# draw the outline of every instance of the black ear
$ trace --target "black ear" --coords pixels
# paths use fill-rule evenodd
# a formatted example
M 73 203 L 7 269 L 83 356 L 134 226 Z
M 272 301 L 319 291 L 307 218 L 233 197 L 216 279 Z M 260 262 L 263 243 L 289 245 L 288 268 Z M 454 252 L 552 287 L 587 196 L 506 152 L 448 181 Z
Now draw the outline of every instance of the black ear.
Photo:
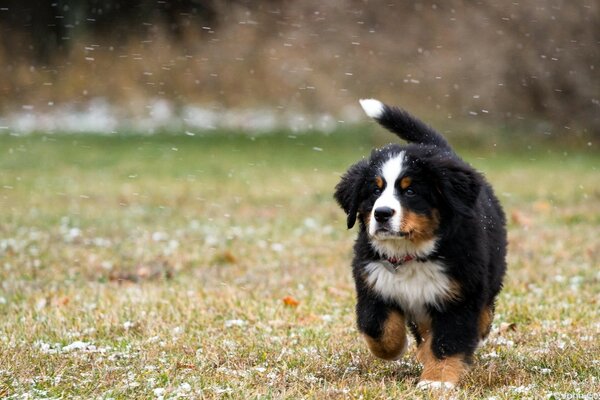
M 342 177 L 340 182 L 336 185 L 334 197 L 338 203 L 347 214 L 347 223 L 348 229 L 351 229 L 355 223 L 364 188 L 366 172 L 368 168 L 368 160 L 362 160 L 351 166 L 347 172 Z
M 429 165 L 436 186 L 451 213 L 467 218 L 472 218 L 474 215 L 474 208 L 484 182 L 483 177 L 470 166 L 461 160 L 460 160 L 446 154 L 443 156 L 434 158 L 430 160 Z

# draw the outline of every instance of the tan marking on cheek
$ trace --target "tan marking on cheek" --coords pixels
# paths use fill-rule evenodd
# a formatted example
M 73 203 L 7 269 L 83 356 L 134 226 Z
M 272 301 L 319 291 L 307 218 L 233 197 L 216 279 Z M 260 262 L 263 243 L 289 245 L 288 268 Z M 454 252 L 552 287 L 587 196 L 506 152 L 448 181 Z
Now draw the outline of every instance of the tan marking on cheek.
M 401 357 L 407 346 L 405 319 L 401 314 L 395 311 L 391 311 L 388 317 L 384 324 L 382 335 L 376 339 L 364 334 L 362 334 L 372 354 L 379 358 L 387 360 L 395 360 Z
M 381 189 L 383 188 L 384 182 L 382 177 L 378 176 L 375 178 L 375 182 L 378 188 Z
M 493 320 L 494 314 L 492 307 L 485 307 L 482 311 L 479 318 L 479 331 L 480 339 L 485 339 L 488 335 L 491 329 L 491 325 Z
M 408 188 L 411 184 L 412 183 L 412 179 L 409 177 L 405 177 L 401 179 L 400 185 L 403 190 Z
M 439 214 L 438 210 L 434 209 L 430 216 L 418 214 L 408 210 L 404 212 L 404 216 L 401 222 L 401 231 L 409 233 L 408 239 L 417 245 L 422 242 L 430 240 L 435 236 L 435 232 L 439 226 Z
M 372 212 L 365 212 L 361 214 L 361 216 L 364 222 L 364 224 L 368 227 L 370 223 L 371 213 Z
M 455 355 L 440 359 L 435 356 L 431 348 L 432 336 L 429 334 L 417 349 L 417 358 L 423 365 L 423 370 L 419 381 L 426 381 L 449 382 L 456 385 L 463 376 L 464 376 L 468 369 L 464 355 Z

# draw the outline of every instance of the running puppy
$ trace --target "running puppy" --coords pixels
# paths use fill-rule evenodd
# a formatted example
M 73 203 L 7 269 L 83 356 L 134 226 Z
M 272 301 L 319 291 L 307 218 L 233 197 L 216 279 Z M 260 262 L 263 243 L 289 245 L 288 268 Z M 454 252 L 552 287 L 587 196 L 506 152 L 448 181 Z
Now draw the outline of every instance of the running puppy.
M 424 388 L 453 388 L 467 371 L 477 344 L 489 334 L 494 312 L 495 298 L 501 289 L 506 267 L 505 257 L 507 244 L 504 213 L 490 185 L 483 176 L 462 160 L 440 134 L 403 110 L 386 105 L 374 99 L 360 100 L 366 114 L 410 144 L 404 145 L 390 144 L 372 151 L 371 156 L 351 166 L 336 187 L 334 197 L 347 215 L 347 227 L 352 228 L 358 219 L 360 231 L 354 247 L 353 272 L 357 294 L 356 314 L 358 327 L 372 354 L 387 361 L 401 358 L 407 346 L 406 329 L 416 338 L 418 360 L 424 365 L 418 386 Z

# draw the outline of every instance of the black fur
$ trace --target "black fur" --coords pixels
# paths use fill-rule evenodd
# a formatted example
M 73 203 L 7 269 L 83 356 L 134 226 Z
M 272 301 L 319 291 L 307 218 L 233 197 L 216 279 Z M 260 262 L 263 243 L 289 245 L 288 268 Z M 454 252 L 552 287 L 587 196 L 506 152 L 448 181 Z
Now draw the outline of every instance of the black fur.
M 374 338 L 382 336 L 383 323 L 392 309 L 404 314 L 410 329 L 420 345 L 423 339 L 417 328 L 418 322 L 409 310 L 404 310 L 400 304 L 381 295 L 366 280 L 366 267 L 369 263 L 385 260 L 387 256 L 378 252 L 368 231 L 369 217 L 374 205 L 380 194 L 374 180 L 384 162 L 404 151 L 404 172 L 412 178 L 411 188 L 416 195 L 407 196 L 400 187 L 394 192 L 402 209 L 430 219 L 439 214 L 439 223 L 435 230 L 437 244 L 432 252 L 417 255 L 431 262 L 438 262 L 444 266 L 444 273 L 458 286 L 460 294 L 457 298 L 447 298 L 440 304 L 426 304 L 426 318 L 432 332 L 432 351 L 439 359 L 461 353 L 469 363 L 480 338 L 479 318 L 486 308 L 493 311 L 496 296 L 501 289 L 505 268 L 506 243 L 505 217 L 499 202 L 483 176 L 459 158 L 440 134 L 403 110 L 385 105 L 382 114 L 376 121 L 412 144 L 402 145 L 392 144 L 373 151 L 370 157 L 351 166 L 336 187 L 334 197 L 346 213 L 348 228 L 352 228 L 358 216 L 360 228 L 354 248 L 353 271 L 357 294 L 357 322 L 360 331 Z

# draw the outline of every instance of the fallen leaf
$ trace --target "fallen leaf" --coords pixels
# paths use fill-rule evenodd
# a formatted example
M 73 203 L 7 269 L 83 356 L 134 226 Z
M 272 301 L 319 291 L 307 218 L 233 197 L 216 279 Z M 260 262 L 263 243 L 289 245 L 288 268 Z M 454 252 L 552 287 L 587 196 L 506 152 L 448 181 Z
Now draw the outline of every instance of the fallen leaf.
M 197 368 L 196 365 L 188 363 L 184 363 L 178 362 L 176 366 L 178 370 L 179 369 L 195 369 Z
M 533 209 L 538 212 L 542 212 L 547 213 L 551 211 L 552 205 L 547 201 L 545 201 L 541 200 L 536 202 L 533 204 Z
M 214 262 L 215 262 L 219 264 L 236 264 L 238 261 L 237 257 L 229 250 L 225 250 L 214 257 Z
M 530 226 L 532 221 L 530 217 L 526 215 L 522 212 L 517 210 L 514 210 L 511 214 L 511 218 L 513 222 L 517 225 L 526 226 Z
M 517 326 L 517 324 L 515 323 L 508 323 L 504 322 L 500 324 L 499 331 L 501 333 L 509 331 L 515 331 Z
M 285 305 L 292 307 L 296 307 L 299 305 L 299 301 L 294 298 L 290 296 L 287 296 L 282 299 Z

